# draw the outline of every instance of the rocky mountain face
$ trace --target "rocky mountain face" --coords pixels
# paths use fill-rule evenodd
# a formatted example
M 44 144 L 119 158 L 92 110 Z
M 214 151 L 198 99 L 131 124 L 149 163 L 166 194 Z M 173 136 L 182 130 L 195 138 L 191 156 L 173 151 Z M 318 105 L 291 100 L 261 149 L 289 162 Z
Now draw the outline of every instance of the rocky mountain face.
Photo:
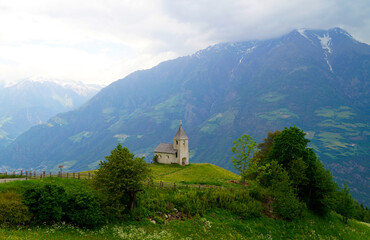
M 369 88 L 370 46 L 357 41 L 341 28 L 326 30 L 296 30 L 277 39 L 219 44 L 200 51 L 192 55 L 165 62 L 149 70 L 135 72 L 103 89 L 85 105 L 74 111 L 57 115 L 45 123 L 32 128 L 20 136 L 1 153 L 0 162 L 3 167 L 24 168 L 56 168 L 60 163 L 70 170 L 83 170 L 97 168 L 99 162 L 120 142 L 138 155 L 146 155 L 148 160 L 152 157 L 154 148 L 161 142 L 171 142 L 181 119 L 189 139 L 190 151 L 190 162 L 209 162 L 233 170 L 230 160 L 232 141 L 246 133 L 261 142 L 268 132 L 295 125 L 305 131 L 319 157 L 332 173 L 339 184 L 347 181 L 355 198 L 369 205 L 369 126 Z
M 63 85 L 50 81 L 37 81 L 26 80 L 16 83 L 0 83 L 0 148 L 7 146 L 19 135 L 33 126 L 44 123 L 51 117 L 59 113 L 69 111 L 78 107 L 89 100 L 95 94 L 101 89 L 99 86 L 90 86 L 79 83 L 70 83 Z

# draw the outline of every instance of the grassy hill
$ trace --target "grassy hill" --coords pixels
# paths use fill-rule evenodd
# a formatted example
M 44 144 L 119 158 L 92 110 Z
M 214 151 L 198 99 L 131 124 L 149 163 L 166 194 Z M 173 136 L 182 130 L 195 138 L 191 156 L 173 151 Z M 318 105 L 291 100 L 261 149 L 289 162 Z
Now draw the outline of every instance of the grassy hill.
M 200 163 L 190 164 L 186 166 L 181 166 L 177 164 L 169 164 L 171 165 L 154 163 L 149 165 L 152 170 L 153 176 L 153 180 L 158 184 L 161 180 L 165 184 L 169 184 L 178 183 L 186 185 L 209 185 L 229 187 L 235 187 L 240 186 L 236 184 L 231 182 L 231 180 L 239 180 L 240 176 L 223 168 L 217 166 L 209 163 Z M 81 172 L 84 176 L 89 173 L 89 172 L 93 174 L 96 170 L 90 170 Z
M 223 168 L 207 163 L 202 163 L 200 164 L 190 164 L 187 166 L 182 166 L 175 164 L 168 165 L 162 164 L 151 164 L 151 168 L 153 171 L 153 176 L 155 181 L 158 182 L 160 181 L 174 183 L 180 183 L 184 180 L 184 184 L 205 184 L 209 185 L 222 186 L 235 186 L 236 184 L 229 182 L 232 180 L 239 180 L 239 176 Z

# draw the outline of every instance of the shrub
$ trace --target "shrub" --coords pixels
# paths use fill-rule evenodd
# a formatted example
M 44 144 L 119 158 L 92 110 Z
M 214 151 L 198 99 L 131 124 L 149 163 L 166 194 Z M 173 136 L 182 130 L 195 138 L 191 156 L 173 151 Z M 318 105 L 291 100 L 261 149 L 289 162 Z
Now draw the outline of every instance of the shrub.
M 282 218 L 288 220 L 292 220 L 302 215 L 303 210 L 305 207 L 304 203 L 300 202 L 291 191 L 285 192 L 280 191 L 273 194 L 274 198 L 274 201 L 272 205 L 273 208 L 275 213 L 277 214 Z
M 59 222 L 62 218 L 63 214 L 63 210 L 62 208 L 65 203 L 66 199 L 66 195 L 65 191 L 63 187 L 52 184 L 48 184 L 42 185 L 40 184 L 26 190 L 24 194 L 24 202 L 28 207 L 33 216 L 33 223 L 37 224 Z
M 0 224 L 1 226 L 10 227 L 15 227 L 19 225 L 28 225 L 31 218 L 28 208 L 22 201 L 22 197 L 21 195 L 14 192 L 7 192 L 5 193 L 1 193 L 0 196 Z
M 81 227 L 85 227 L 92 228 L 96 227 L 102 224 L 103 220 L 100 208 L 100 205 L 96 195 L 90 190 L 85 188 L 85 189 L 81 186 L 74 186 L 73 188 L 67 189 L 67 193 L 65 205 L 63 206 L 63 210 L 65 215 L 64 218 L 67 222 L 75 224 Z
M 256 217 L 260 216 L 263 208 L 261 202 L 255 200 L 249 195 L 248 191 L 241 189 L 242 190 L 215 189 L 211 188 L 198 190 L 193 188 L 187 189 L 152 189 L 148 188 L 140 199 L 139 209 L 140 209 L 139 213 L 149 215 L 148 212 L 155 213 L 168 213 L 173 214 L 174 210 L 181 212 L 181 216 L 194 216 L 198 215 L 203 216 L 209 211 L 216 208 L 225 209 L 237 214 L 243 218 Z
M 288 220 L 292 220 L 296 218 L 301 215 L 304 207 L 304 204 L 300 202 L 300 201 L 294 192 L 292 186 L 288 173 L 288 172 L 283 169 L 282 166 L 275 161 L 271 161 L 271 174 L 273 178 L 271 181 L 271 186 L 270 188 L 272 197 L 275 199 L 272 205 L 274 212 L 284 219 Z

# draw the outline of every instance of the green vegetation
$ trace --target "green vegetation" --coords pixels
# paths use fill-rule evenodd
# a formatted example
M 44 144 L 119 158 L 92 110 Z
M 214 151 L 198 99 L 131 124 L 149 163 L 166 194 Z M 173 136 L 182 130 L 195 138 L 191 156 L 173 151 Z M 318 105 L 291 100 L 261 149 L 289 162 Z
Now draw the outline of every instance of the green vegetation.
M 146 164 L 142 158 L 137 158 L 126 148 L 119 144 L 94 173 L 96 177 L 92 180 L 56 178 L 38 179 L 0 184 L 0 226 L 0 236 L 7 235 L 11 239 L 23 238 L 34 239 L 202 239 L 363 239 L 370 235 L 370 229 L 367 224 L 354 221 L 351 217 L 366 221 L 370 220 L 370 211 L 353 200 L 346 185 L 340 191 L 333 182 L 330 173 L 324 169 L 311 148 L 306 147 L 308 142 L 303 131 L 293 126 L 282 131 L 270 132 L 251 157 L 256 144 L 249 136 L 244 135 L 235 142 L 233 150 L 238 161 L 246 165 L 240 168 L 243 173 L 242 178 L 226 170 L 210 164 L 192 164 L 188 166 L 156 164 Z M 239 179 L 247 179 L 247 185 L 234 184 Z M 160 181 L 177 184 L 163 186 Z
M 249 165 L 249 162 L 255 149 L 256 149 L 256 145 L 257 145 L 255 141 L 253 141 L 252 137 L 246 134 L 244 134 L 239 138 L 235 141 L 233 141 L 234 146 L 233 146 L 231 150 L 235 156 L 231 157 L 231 161 L 236 169 L 240 172 L 241 179 L 243 184 L 245 184 L 246 174 L 246 170 Z
M 272 93 L 268 93 L 258 98 L 260 101 L 269 102 L 277 102 L 285 98 L 286 96 L 287 95 L 280 94 L 276 92 L 270 92 Z
M 299 119 L 299 116 L 288 109 L 284 108 L 280 108 L 269 112 L 257 114 L 258 117 L 271 121 L 280 120 L 280 119 L 295 118 Z
M 70 140 L 75 143 L 77 143 L 81 142 L 82 139 L 91 137 L 93 133 L 91 132 L 85 131 L 83 131 L 73 136 L 69 137 L 69 141 Z
M 133 211 L 135 207 L 137 193 L 143 191 L 143 185 L 150 177 L 150 169 L 149 167 L 142 158 L 135 158 L 131 152 L 120 144 L 118 144 L 116 148 L 111 151 L 111 155 L 107 156 L 105 162 L 100 162 L 100 166 L 96 173 L 96 175 L 93 180 L 93 185 L 101 194 L 105 196 L 104 200 L 104 204 L 115 210 L 118 216 L 123 213 L 122 211 L 128 208 Z M 110 213 L 113 214 L 112 210 Z
M 0 174 L 0 179 L 16 178 L 23 178 L 26 176 L 22 175 L 24 176 L 18 175 L 13 175 L 10 173 L 6 173 L 8 174 Z
M 231 110 L 221 113 L 219 113 L 214 115 L 203 124 L 202 125 L 200 129 L 200 131 L 210 134 L 216 130 L 219 126 L 222 126 L 228 124 L 232 124 L 238 112 L 237 110 L 232 110 L 231 108 Z
M 336 109 L 330 108 L 322 108 L 314 112 L 318 116 L 329 118 L 340 119 L 349 119 L 356 115 L 355 113 L 350 110 L 353 110 L 349 107 L 345 106 L 342 106 Z
M 233 173 L 215 165 L 207 163 L 201 164 L 190 164 L 186 166 L 182 166 L 175 164 L 168 165 L 162 164 L 151 164 L 150 167 L 153 173 L 153 179 L 157 182 L 161 181 L 165 182 L 174 183 L 182 183 L 183 180 L 185 184 L 192 184 L 196 185 L 203 184 L 218 186 L 235 187 L 236 184 L 229 182 L 232 180 L 238 180 L 241 178 L 239 176 Z
M 16 229 L 0 228 L 0 236 L 7 236 L 7 239 L 13 240 L 18 239 L 41 240 L 76 240 L 89 239 L 96 240 L 104 239 L 115 240 L 142 239 L 146 240 L 150 239 L 157 240 L 175 239 L 184 240 L 202 240 L 225 239 L 235 240 L 274 239 L 321 239 L 325 240 L 336 239 L 345 239 L 362 240 L 367 239 L 370 234 L 370 227 L 364 224 L 353 220 L 349 220 L 348 224 L 344 224 L 339 215 L 332 213 L 324 218 L 311 214 L 307 214 L 304 218 L 291 221 L 277 220 L 265 217 L 248 219 L 240 219 L 237 215 L 224 210 L 216 209 L 203 216 L 199 216 L 181 221 L 170 221 L 165 224 L 154 224 L 146 219 L 139 221 L 129 221 L 124 223 L 112 225 L 107 225 L 95 230 L 82 229 L 66 224 L 58 224 L 36 228 L 20 228 Z

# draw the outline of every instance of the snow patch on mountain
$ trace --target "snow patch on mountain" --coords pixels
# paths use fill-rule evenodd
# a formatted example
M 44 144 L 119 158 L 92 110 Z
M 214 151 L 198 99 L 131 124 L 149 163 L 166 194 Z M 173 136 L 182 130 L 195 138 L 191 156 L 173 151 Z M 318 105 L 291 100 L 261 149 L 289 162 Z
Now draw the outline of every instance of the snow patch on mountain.
M 324 34 L 322 37 L 317 35 L 316 35 L 317 37 L 320 41 L 321 46 L 324 51 L 324 58 L 331 72 L 333 73 L 333 69 L 330 63 L 328 58 L 328 54 L 332 53 L 331 44 L 331 40 L 332 40 L 329 34 Z
M 331 44 L 331 39 L 329 35 L 330 34 L 324 34 L 324 36 L 323 37 L 317 36 L 320 41 L 321 45 L 324 50 L 328 51 L 328 53 L 332 53 L 332 50 L 330 46 Z
M 331 72 L 333 73 L 333 69 L 328 59 L 327 53 L 325 53 L 325 59 L 327 63 L 327 65 L 328 65 Z
M 297 29 L 297 32 L 305 38 L 311 41 L 312 40 L 308 38 L 306 34 L 305 36 L 305 29 Z

